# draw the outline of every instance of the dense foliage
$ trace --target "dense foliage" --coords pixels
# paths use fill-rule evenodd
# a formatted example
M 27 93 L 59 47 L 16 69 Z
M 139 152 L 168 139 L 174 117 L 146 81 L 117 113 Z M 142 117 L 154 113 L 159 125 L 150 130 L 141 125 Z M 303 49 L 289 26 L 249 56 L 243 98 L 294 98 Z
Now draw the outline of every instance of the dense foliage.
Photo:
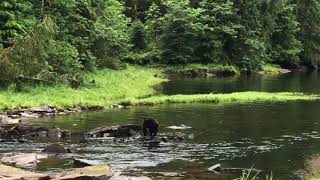
M 182 65 L 191 63 L 235 65 L 245 71 L 259 70 L 262 65 L 269 63 L 277 64 L 287 68 L 296 68 L 303 64 L 317 69 L 320 63 L 318 56 L 320 50 L 320 0 L 175 0 L 58 0 L 1 0 L 0 5 L 0 81 L 17 82 L 22 79 L 30 79 L 49 82 L 63 82 L 67 83 L 84 80 L 81 76 L 83 71 L 92 71 L 96 69 L 105 67 L 114 68 L 121 67 L 126 62 L 141 64 L 149 64 Z

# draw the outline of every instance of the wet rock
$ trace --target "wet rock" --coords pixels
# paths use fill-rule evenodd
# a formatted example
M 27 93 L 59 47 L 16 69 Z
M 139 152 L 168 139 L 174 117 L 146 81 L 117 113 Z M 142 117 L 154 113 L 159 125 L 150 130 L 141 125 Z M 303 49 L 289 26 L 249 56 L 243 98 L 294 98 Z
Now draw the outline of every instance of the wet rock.
M 65 148 L 64 145 L 57 143 L 53 143 L 55 144 L 51 144 L 46 147 L 43 151 L 43 152 L 52 153 L 71 153 L 71 150 L 69 148 Z
M 73 159 L 74 161 L 74 167 L 76 168 L 80 168 L 89 166 L 93 166 L 101 164 L 101 162 L 99 161 L 93 160 L 77 159 Z
M 48 133 L 48 137 L 52 139 L 60 139 L 62 136 L 62 132 L 60 128 L 55 128 L 53 129 L 49 129 Z
M 0 125 L 15 124 L 19 122 L 19 120 L 15 119 L 13 119 L 5 115 L 0 115 Z
M 20 179 L 37 180 L 49 180 L 50 178 L 47 174 L 35 173 L 31 172 L 16 168 L 0 164 L 0 179 L 12 179 L 10 180 L 17 179 L 15 180 Z
M 138 125 L 135 125 L 130 124 L 126 125 L 117 126 L 105 127 L 99 127 L 92 130 L 85 134 L 85 137 L 88 138 L 93 138 L 112 137 L 118 137 L 116 138 L 123 137 L 129 137 L 133 135 L 132 131 L 133 131 L 137 132 L 142 130 L 142 127 Z
M 71 137 L 71 131 L 67 130 L 61 130 L 61 138 L 67 138 Z
M 33 127 L 29 125 L 22 124 L 18 124 L 17 126 L 13 128 L 13 129 L 18 131 L 21 135 L 30 134 L 28 133 L 36 132 L 36 128 Z
M 113 174 L 111 167 L 108 165 L 98 165 L 96 166 L 90 166 L 82 168 L 75 169 L 68 172 L 66 172 L 56 176 L 54 179 L 57 180 L 79 180 L 83 179 L 88 180 L 102 180 L 109 179 Z
M 144 176 L 125 176 L 119 175 L 121 176 L 114 176 L 109 179 L 111 180 L 152 180 L 151 178 Z
M 42 154 L 38 154 L 32 153 L 30 154 L 24 154 L 7 157 L 2 157 L 0 161 L 1 161 L 1 163 L 12 166 L 23 167 L 25 168 L 28 167 L 36 165 L 40 160 L 48 158 L 48 155 Z
M 23 112 L 20 114 L 21 118 L 37 118 L 40 116 L 38 114 L 29 112 Z

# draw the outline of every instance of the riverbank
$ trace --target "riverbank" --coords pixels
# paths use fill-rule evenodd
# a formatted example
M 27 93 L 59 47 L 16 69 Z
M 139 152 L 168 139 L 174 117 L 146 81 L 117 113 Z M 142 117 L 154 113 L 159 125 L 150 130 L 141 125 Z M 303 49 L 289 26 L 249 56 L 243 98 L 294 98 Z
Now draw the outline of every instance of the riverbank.
M 218 104 L 237 103 L 241 103 L 264 102 L 282 102 L 302 100 L 320 100 L 320 95 L 308 95 L 301 93 L 297 93 L 283 92 L 279 93 L 257 92 L 235 92 L 237 93 L 217 94 L 210 94 L 188 95 L 183 95 L 161 96 L 155 96 L 147 98 L 128 101 L 124 101 L 120 104 L 129 105 L 135 105 L 133 106 L 142 105 L 153 105 L 162 104 L 183 103 L 213 103 Z
M 124 70 L 115 70 L 107 69 L 87 74 L 87 78 L 95 80 L 95 85 L 85 86 L 79 89 L 73 89 L 65 85 L 51 86 L 41 86 L 28 88 L 23 92 L 17 92 L 10 88 L 0 92 L 0 110 L 5 111 L 17 109 L 21 115 L 20 109 L 24 109 L 23 114 L 31 114 L 38 110 L 43 114 L 47 113 L 60 114 L 74 112 L 85 109 L 100 109 L 113 107 L 117 108 L 123 106 L 118 106 L 119 104 L 126 106 L 172 103 L 241 103 L 269 101 L 315 100 L 320 98 L 318 95 L 309 95 L 298 93 L 276 93 L 254 92 L 241 92 L 229 94 L 213 94 L 191 95 L 155 96 L 156 92 L 153 87 L 168 80 L 162 76 L 163 69 L 137 66 L 129 66 Z M 45 107 L 41 110 L 37 109 L 34 111 L 33 107 Z M 51 112 L 45 112 L 47 108 Z M 56 110 L 53 113 L 52 109 Z
M 238 75 L 242 73 L 242 70 L 237 67 L 233 65 L 210 64 L 209 64 L 188 64 L 184 66 L 180 65 L 181 66 L 173 66 L 165 68 L 165 73 L 170 74 L 176 76 L 197 77 L 225 77 Z M 262 65 L 262 69 L 259 71 L 252 72 L 254 73 L 272 75 L 277 75 L 286 73 L 291 72 L 290 70 L 281 68 L 280 66 L 271 64 L 264 64 L 266 65 Z
M 23 92 L 17 92 L 13 89 L 9 89 L 0 91 L 0 110 L 4 110 L 4 111 L 12 109 L 27 108 L 49 106 L 60 108 L 65 108 L 101 106 L 108 106 L 116 104 L 124 99 L 134 99 L 149 96 L 155 93 L 153 86 L 157 85 L 167 80 L 164 78 L 158 77 L 161 72 L 161 70 L 153 68 L 147 68 L 136 66 L 128 66 L 128 68 L 124 70 L 115 70 L 107 69 L 87 74 L 87 78 L 95 80 L 95 84 L 90 86 L 86 86 L 79 89 L 73 89 L 65 85 L 51 86 L 40 86 L 27 88 L 27 90 Z

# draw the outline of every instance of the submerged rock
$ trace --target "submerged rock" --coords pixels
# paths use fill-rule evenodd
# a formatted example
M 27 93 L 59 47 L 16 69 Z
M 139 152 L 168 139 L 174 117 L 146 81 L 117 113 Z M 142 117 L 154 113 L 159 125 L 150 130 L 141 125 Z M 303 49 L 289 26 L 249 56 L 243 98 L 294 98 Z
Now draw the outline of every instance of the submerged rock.
M 53 143 L 55 144 L 51 144 L 46 147 L 43 151 L 43 152 L 52 153 L 71 153 L 71 150 L 69 148 L 65 148 L 64 145 L 57 143 Z
M 129 137 L 133 135 L 133 133 L 132 131 L 138 132 L 142 130 L 142 127 L 138 125 L 135 125 L 130 124 L 126 125 L 122 125 L 106 127 L 99 127 L 92 130 L 85 134 L 85 138 L 99 138 L 114 137 L 118 138 L 123 137 Z
M 108 165 L 99 165 L 95 166 L 90 166 L 82 168 L 75 169 L 68 172 L 63 173 L 53 178 L 56 180 L 79 180 L 83 179 L 88 180 L 105 180 L 110 178 L 113 174 L 112 168 Z
M 50 178 L 47 174 L 37 173 L 31 172 L 16 168 L 0 164 L 0 179 L 5 179 L 3 180 L 9 179 L 13 180 L 14 179 L 18 180 L 19 179 L 38 180 L 49 180 Z
M 20 167 L 24 167 L 24 168 L 36 165 L 41 160 L 48 158 L 48 155 L 44 154 L 38 154 L 33 153 L 29 154 L 25 154 L 17 155 L 9 157 L 2 157 L 0 161 L 1 161 L 1 163 L 8 165 Z

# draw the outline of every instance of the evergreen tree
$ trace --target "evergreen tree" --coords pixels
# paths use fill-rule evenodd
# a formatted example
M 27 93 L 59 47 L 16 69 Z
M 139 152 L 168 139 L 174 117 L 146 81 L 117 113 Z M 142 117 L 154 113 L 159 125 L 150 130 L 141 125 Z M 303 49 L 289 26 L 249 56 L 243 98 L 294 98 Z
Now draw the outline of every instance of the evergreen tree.
M 261 15 L 259 10 L 259 6 L 261 5 L 259 0 L 234 0 L 235 10 L 234 14 L 235 18 L 235 23 L 242 25 L 237 30 L 236 38 L 229 42 L 232 49 L 232 53 L 231 55 L 234 63 L 245 70 L 249 72 L 260 68 L 261 64 L 267 60 L 266 49 L 263 39 L 263 32 L 261 20 Z
M 199 58 L 198 62 L 209 63 L 231 63 L 228 56 L 232 52 L 229 52 L 227 44 L 236 34 L 237 32 L 238 25 L 233 22 L 233 15 L 234 9 L 232 1 L 216 0 L 204 0 L 200 2 L 200 7 L 202 8 L 201 15 L 201 22 L 204 27 L 204 33 L 202 34 L 200 42 L 196 52 Z
M 272 50 L 270 56 L 271 62 L 275 63 L 287 68 L 295 68 L 299 65 L 300 61 L 299 56 L 302 50 L 302 46 L 301 42 L 297 38 L 297 34 L 299 31 L 298 23 L 294 14 L 295 6 L 291 4 L 286 0 L 282 0 L 276 5 L 279 9 L 275 21 L 275 27 L 271 35 L 271 44 Z
M 184 64 L 192 62 L 195 58 L 195 43 L 199 41 L 198 35 L 201 30 L 201 28 L 198 22 L 198 18 L 199 12 L 188 7 L 189 1 L 182 1 L 178 2 L 172 1 L 167 1 L 168 12 L 165 16 L 163 33 L 160 40 L 160 45 L 162 52 L 162 59 L 164 63 L 169 64 Z
M 133 43 L 134 48 L 138 50 L 142 50 L 146 48 L 147 46 L 145 34 L 145 31 L 143 23 L 140 21 L 136 21 L 132 24 L 131 41 L 132 45 Z
M 318 67 L 320 63 L 320 58 L 319 54 L 320 50 L 320 1 L 318 0 L 297 0 L 297 9 L 298 21 L 300 24 L 300 29 L 299 38 L 303 45 L 303 50 L 301 55 L 301 59 L 304 64 L 314 67 Z
M 31 12 L 32 4 L 26 0 L 2 0 L 0 3 L 0 42 L 1 46 L 5 48 L 10 46 L 12 45 L 15 38 L 21 36 L 19 37 L 26 35 L 29 29 L 34 22 L 34 20 L 32 16 L 31 17 Z

